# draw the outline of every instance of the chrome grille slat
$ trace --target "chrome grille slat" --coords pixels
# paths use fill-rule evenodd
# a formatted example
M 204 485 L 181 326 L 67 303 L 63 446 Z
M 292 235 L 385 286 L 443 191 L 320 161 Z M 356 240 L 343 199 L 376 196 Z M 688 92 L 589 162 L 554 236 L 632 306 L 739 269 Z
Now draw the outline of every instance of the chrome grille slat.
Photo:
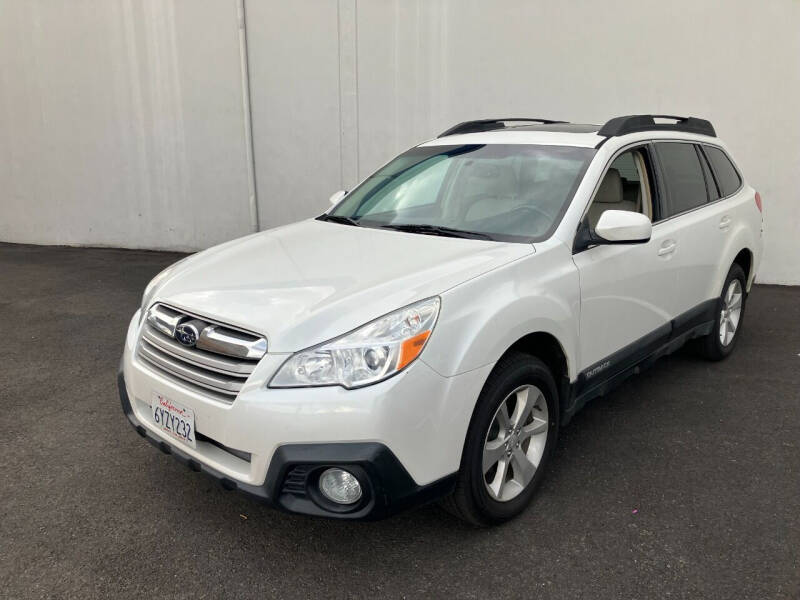
M 140 345 L 139 350 L 144 357 L 166 370 L 179 377 L 191 380 L 192 382 L 201 383 L 223 392 L 236 393 L 240 390 L 245 379 L 240 379 L 241 383 L 237 383 L 231 378 L 217 377 L 208 372 L 198 369 L 194 369 L 185 363 L 183 363 L 163 353 L 153 351 L 151 346 L 144 345 Z
M 148 357 L 141 353 L 138 356 L 155 370 L 177 379 L 181 382 L 191 386 L 195 386 L 206 393 L 210 393 L 210 395 L 227 402 L 232 402 L 235 398 L 237 393 L 226 392 L 226 391 L 188 379 L 186 379 L 176 375 L 171 371 L 164 368 L 159 364 L 150 360 Z
M 234 331 L 229 330 L 226 332 L 215 326 L 209 326 L 201 332 L 197 342 L 197 348 L 236 358 L 250 359 L 262 357 L 266 352 L 266 341 L 262 338 L 253 340 L 241 335 Z
M 182 315 L 176 311 L 161 305 L 155 305 L 148 310 L 148 320 L 153 326 L 164 334 L 171 337 L 173 335 L 179 320 Z
M 153 330 L 149 325 L 145 325 L 142 335 L 143 341 L 151 345 L 157 346 L 159 350 L 197 366 L 207 368 L 225 374 L 235 376 L 239 374 L 249 375 L 256 364 L 251 361 L 242 361 L 232 360 L 226 357 L 214 356 L 205 352 L 188 350 L 183 346 L 173 340 L 169 339 Z
M 232 403 L 267 350 L 267 341 L 261 336 L 165 305 L 155 304 L 148 311 L 137 346 L 137 355 L 150 366 L 187 384 L 213 392 L 219 398 Z

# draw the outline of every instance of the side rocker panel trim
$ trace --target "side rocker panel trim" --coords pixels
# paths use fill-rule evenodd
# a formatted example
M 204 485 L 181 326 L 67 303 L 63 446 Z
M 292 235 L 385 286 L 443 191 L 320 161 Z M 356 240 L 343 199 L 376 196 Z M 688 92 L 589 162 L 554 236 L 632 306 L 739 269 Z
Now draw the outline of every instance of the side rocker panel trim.
M 572 386 L 571 400 L 564 411 L 562 423 L 566 424 L 587 402 L 610 391 L 631 376 L 652 365 L 659 358 L 675 351 L 690 339 L 708 334 L 712 329 L 719 302 L 717 297 L 704 302 L 684 313 L 645 336 L 581 371 Z

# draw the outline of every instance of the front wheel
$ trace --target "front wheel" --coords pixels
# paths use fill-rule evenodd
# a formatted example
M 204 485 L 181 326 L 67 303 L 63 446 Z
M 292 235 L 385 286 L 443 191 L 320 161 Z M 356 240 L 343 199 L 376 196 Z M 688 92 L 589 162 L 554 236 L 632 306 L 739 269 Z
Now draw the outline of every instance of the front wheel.
M 720 360 L 728 356 L 733 350 L 738 339 L 743 323 L 746 295 L 746 275 L 739 264 L 734 262 L 726 278 L 721 295 L 718 301 L 714 325 L 711 332 L 706 336 L 700 339 L 700 348 L 701 354 L 710 360 Z
M 442 502 L 445 509 L 462 519 L 476 525 L 496 524 L 512 518 L 522 512 L 529 503 L 544 474 L 544 470 L 556 441 L 558 429 L 558 406 L 556 386 L 552 375 L 546 365 L 537 358 L 521 353 L 512 353 L 503 358 L 496 366 L 482 390 L 467 435 L 461 467 L 454 493 Z

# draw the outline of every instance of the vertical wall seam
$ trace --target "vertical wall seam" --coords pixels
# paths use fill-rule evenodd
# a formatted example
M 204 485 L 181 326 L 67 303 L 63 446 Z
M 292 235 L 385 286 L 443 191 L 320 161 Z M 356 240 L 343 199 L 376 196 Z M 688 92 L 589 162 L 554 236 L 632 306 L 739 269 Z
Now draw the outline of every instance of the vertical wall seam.
M 360 95 L 359 88 L 359 70 L 358 66 L 359 50 L 358 42 L 359 38 L 358 31 L 358 0 L 354 0 L 353 21 L 354 19 L 354 62 L 355 68 L 354 72 L 355 84 L 355 143 L 356 165 L 356 182 L 361 182 L 360 169 L 360 110 L 359 99 Z
M 343 105 L 342 74 L 342 53 L 341 49 L 342 41 L 342 0 L 337 0 L 337 55 L 338 77 L 338 97 L 339 119 L 339 155 L 340 177 L 340 190 L 345 188 L 343 136 L 344 137 Z
M 257 233 L 261 227 L 257 195 L 256 174 L 254 156 L 254 142 L 253 137 L 248 56 L 246 24 L 245 0 L 238 0 L 237 10 L 239 38 L 242 103 L 244 123 L 244 129 L 246 156 L 246 165 L 248 184 L 248 199 L 252 230 Z
M 342 189 L 352 188 L 359 180 L 359 119 L 357 33 L 356 0 L 338 0 L 338 44 L 339 108 L 339 134 L 340 174 Z

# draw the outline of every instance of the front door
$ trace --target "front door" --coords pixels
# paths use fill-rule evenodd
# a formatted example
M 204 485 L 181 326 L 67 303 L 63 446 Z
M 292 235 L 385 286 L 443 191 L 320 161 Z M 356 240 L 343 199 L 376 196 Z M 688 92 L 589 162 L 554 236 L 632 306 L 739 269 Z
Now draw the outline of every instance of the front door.
M 676 291 L 677 275 L 674 257 L 680 251 L 679 226 L 672 220 L 654 223 L 651 239 L 647 243 L 629 244 L 597 245 L 575 253 L 573 259 L 579 271 L 581 295 L 579 359 L 580 386 L 585 390 L 634 364 L 664 343 L 670 334 L 671 322 L 678 304 Z M 611 164 L 584 217 L 584 225 L 592 229 L 604 210 L 629 210 L 643 213 L 652 218 L 659 217 L 648 147 L 643 146 L 622 152 Z

